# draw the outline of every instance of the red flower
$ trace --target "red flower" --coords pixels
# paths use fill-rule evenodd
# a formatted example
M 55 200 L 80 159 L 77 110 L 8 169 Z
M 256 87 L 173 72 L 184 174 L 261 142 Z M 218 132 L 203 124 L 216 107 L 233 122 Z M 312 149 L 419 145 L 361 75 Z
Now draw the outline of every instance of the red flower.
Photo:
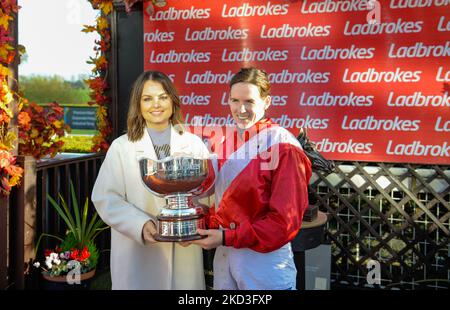
M 90 257 L 91 254 L 89 252 L 87 248 L 88 247 L 84 247 L 82 251 L 80 256 L 80 260 L 83 261 Z
M 70 258 L 73 260 L 78 260 L 79 250 L 75 248 L 71 250 Z

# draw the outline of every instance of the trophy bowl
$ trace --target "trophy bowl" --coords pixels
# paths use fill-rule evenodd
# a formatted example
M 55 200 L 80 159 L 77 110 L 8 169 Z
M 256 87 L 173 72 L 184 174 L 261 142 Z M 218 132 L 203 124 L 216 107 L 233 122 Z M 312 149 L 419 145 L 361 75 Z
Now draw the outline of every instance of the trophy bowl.
M 211 159 L 199 159 L 184 155 L 175 157 L 171 156 L 160 160 L 154 160 L 147 158 L 143 158 L 139 159 L 139 163 L 141 178 L 146 188 L 156 196 L 165 198 L 167 204 L 162 206 L 161 210 L 157 217 L 157 233 L 154 237 L 156 241 L 176 242 L 200 239 L 204 237 L 197 234 L 197 228 L 205 229 L 205 218 L 204 206 L 193 201 L 193 197 L 200 196 L 209 190 L 214 185 L 215 175 Z

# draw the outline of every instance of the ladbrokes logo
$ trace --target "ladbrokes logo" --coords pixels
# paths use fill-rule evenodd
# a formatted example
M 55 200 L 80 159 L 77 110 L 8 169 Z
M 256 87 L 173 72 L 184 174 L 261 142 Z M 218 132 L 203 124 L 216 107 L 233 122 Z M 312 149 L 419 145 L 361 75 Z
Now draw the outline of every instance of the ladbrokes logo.
M 253 6 L 248 3 L 245 3 L 238 7 L 228 7 L 227 4 L 224 4 L 222 10 L 222 17 L 226 18 L 235 17 L 240 17 L 263 16 L 273 16 L 286 15 L 288 12 L 289 4 L 273 4 L 269 1 L 264 5 L 259 5 Z
M 307 26 L 293 26 L 286 24 L 280 27 L 273 27 L 267 28 L 267 25 L 262 25 L 260 36 L 261 38 L 266 39 L 278 38 L 315 37 L 329 36 L 331 27 L 330 25 L 323 26 L 321 25 L 314 25 L 309 22 Z
M 200 41 L 223 40 L 236 40 L 247 39 L 249 30 L 245 28 L 241 29 L 235 29 L 230 26 L 226 29 L 217 29 L 213 30 L 210 26 L 202 30 L 192 30 L 188 27 L 185 33 L 185 41 Z
M 357 142 L 352 139 L 345 141 L 334 142 L 327 138 L 324 138 L 316 143 L 316 146 L 319 152 L 330 153 L 342 153 L 349 154 L 347 153 L 356 154 L 368 154 L 372 153 L 372 149 L 373 143 L 367 143 Z
M 422 71 L 404 71 L 398 68 L 394 71 L 378 71 L 374 68 L 370 68 L 366 71 L 360 72 L 361 71 L 352 72 L 351 73 L 349 69 L 345 69 L 342 79 L 344 83 L 374 83 L 387 82 L 385 83 L 400 82 L 408 83 L 415 82 L 419 82 L 420 80 Z
M 149 16 L 151 21 L 174 20 L 180 20 L 203 19 L 209 19 L 210 15 L 211 8 L 203 9 L 196 8 L 192 5 L 190 9 L 176 9 L 171 7 L 167 10 L 161 11 L 157 11 L 153 16 Z
M 228 84 L 230 81 L 234 74 L 231 70 L 230 71 L 229 69 L 227 73 L 214 73 L 210 70 L 208 70 L 203 73 L 192 73 L 189 69 L 186 73 L 185 79 L 185 83 L 188 84 Z
M 426 45 L 422 42 L 417 42 L 412 46 L 401 46 L 397 48 L 395 43 L 391 43 L 389 50 L 389 58 L 408 58 L 439 57 L 450 57 L 450 41 L 448 41 L 444 44 L 432 45 Z
M 289 51 L 287 50 L 275 50 L 269 47 L 264 50 L 250 50 L 249 48 L 245 48 L 241 51 L 229 51 L 226 47 L 223 51 L 221 60 L 224 62 L 239 62 L 262 61 L 284 61 L 288 59 L 288 55 Z
M 294 83 L 303 84 L 321 84 L 328 83 L 330 79 L 330 72 L 315 72 L 309 69 L 305 72 L 291 72 L 287 69 L 285 69 L 280 72 L 274 73 L 269 73 L 268 77 L 271 84 L 290 84 Z
M 346 114 L 343 118 L 341 128 L 344 130 L 351 130 L 358 131 L 362 130 L 373 131 L 377 131 L 381 130 L 386 131 L 418 131 L 420 128 L 420 120 L 400 119 L 398 116 L 393 119 L 378 119 L 373 116 L 368 116 L 362 119 L 355 118 L 350 120 Z
M 344 107 L 348 106 L 363 107 L 372 106 L 374 97 L 373 95 L 365 96 L 361 95 L 359 96 L 355 95 L 352 91 L 349 95 L 331 95 L 330 92 L 325 92 L 321 95 L 309 95 L 308 96 L 306 92 L 302 92 L 300 96 L 299 105 L 302 106 L 322 106 L 326 107 L 333 106 L 339 106 Z
M 418 140 L 408 144 L 402 144 L 404 143 L 395 144 L 393 140 L 389 140 L 387 145 L 386 152 L 387 155 L 410 156 L 421 156 L 444 157 L 450 157 L 450 146 L 447 141 L 437 145 L 435 144 L 425 144 Z
M 444 95 L 423 95 L 422 92 L 416 92 L 412 95 L 400 95 L 396 97 L 394 92 L 390 92 L 389 97 L 387 102 L 387 106 L 394 107 L 450 107 L 450 97 L 446 91 Z
M 434 6 L 446 6 L 450 4 L 450 0 L 391 0 L 390 3 L 390 8 L 392 9 L 413 8 L 422 8 Z
M 301 51 L 300 58 L 302 60 L 335 60 L 340 59 L 344 60 L 349 59 L 370 59 L 374 57 L 375 48 L 358 48 L 353 44 L 348 48 L 332 48 L 331 45 L 327 45 L 320 49 L 310 48 L 304 46 Z
M 189 52 L 176 52 L 175 50 L 171 50 L 167 53 L 158 53 L 152 49 L 149 59 L 149 63 L 202 63 L 209 62 L 211 57 L 211 52 L 198 52 L 193 49 Z
M 350 12 L 365 11 L 370 10 L 369 4 L 370 0 L 342 0 L 338 1 L 334 0 L 319 1 L 319 2 L 316 1 L 304 0 L 301 8 L 301 12 L 305 14 L 312 13 L 321 13 L 344 12 Z
M 297 128 L 320 129 L 328 129 L 329 119 L 327 118 L 315 118 L 308 115 L 304 118 L 291 118 L 285 114 L 278 118 L 272 118 L 275 123 L 285 128 L 290 128 L 288 129 Z
M 226 117 L 215 117 L 208 113 L 203 116 L 195 115 L 191 116 L 190 113 L 186 113 L 185 120 L 186 124 L 190 126 L 217 126 L 222 127 L 220 126 L 234 125 L 235 123 L 231 115 L 229 115 Z
M 396 21 L 398 22 L 380 23 L 373 23 L 355 24 L 351 25 L 350 21 L 347 21 L 344 28 L 344 35 L 348 36 L 363 35 L 391 34 L 398 34 L 417 33 L 422 31 L 423 27 L 423 21 L 418 21 L 414 22 L 410 21 L 403 21 L 401 18 Z

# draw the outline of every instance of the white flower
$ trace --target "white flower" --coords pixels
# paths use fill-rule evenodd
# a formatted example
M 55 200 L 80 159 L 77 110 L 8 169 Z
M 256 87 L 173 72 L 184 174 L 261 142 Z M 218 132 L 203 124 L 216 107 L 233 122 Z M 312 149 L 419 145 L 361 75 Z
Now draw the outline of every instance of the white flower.
M 52 267 L 52 265 L 51 260 L 46 259 L 45 263 L 47 267 L 47 268 L 51 269 Z
M 39 268 L 40 267 L 40 263 L 39 262 L 35 262 L 33 265 L 34 267 Z
M 55 258 L 53 262 L 57 265 L 60 265 L 61 261 L 61 260 L 57 258 L 56 260 Z

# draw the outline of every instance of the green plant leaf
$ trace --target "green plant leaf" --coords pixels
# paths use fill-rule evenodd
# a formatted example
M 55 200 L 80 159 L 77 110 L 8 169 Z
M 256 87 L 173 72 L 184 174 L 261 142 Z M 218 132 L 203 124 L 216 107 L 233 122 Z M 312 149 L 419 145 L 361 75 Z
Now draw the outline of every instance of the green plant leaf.
M 82 221 L 81 234 L 83 237 L 84 238 L 86 235 L 87 216 L 88 210 L 88 199 L 86 196 L 86 198 L 83 211 Z M 82 241 L 82 243 L 83 245 L 85 241 L 88 241 L 83 239 Z
M 109 227 L 110 226 L 107 226 L 97 229 L 97 231 L 93 236 L 92 238 L 94 239 L 97 238 L 98 235 L 104 230 L 108 229 Z
M 66 215 L 65 213 L 54 199 L 48 194 L 47 193 L 47 198 L 51 204 L 55 208 L 57 212 L 61 217 L 64 221 L 68 227 L 68 229 L 74 233 L 76 233 L 76 227 L 74 226 Z
M 82 242 L 83 240 L 81 233 L 80 212 L 78 205 L 78 204 L 74 187 L 72 181 L 70 181 L 70 185 L 72 200 L 72 207 L 74 211 L 75 215 L 76 224 L 77 232 L 77 236 L 79 241 Z
M 85 233 L 87 234 L 85 235 L 90 235 L 91 230 L 94 225 L 96 222 L 98 215 L 99 214 L 95 213 L 90 222 L 87 228 Z
M 73 227 L 76 227 L 75 222 L 68 206 L 66 202 L 60 193 L 58 193 L 59 197 L 61 201 L 61 204 L 67 216 Z
M 95 235 L 97 234 L 95 234 L 98 229 L 102 229 L 103 231 L 103 227 L 101 228 L 98 227 L 103 224 L 103 221 L 100 219 L 98 219 L 93 226 L 91 230 L 86 238 L 88 240 L 93 240 Z M 104 229 L 108 228 L 108 226 L 104 226 L 107 227 Z
M 105 227 L 98 228 L 94 231 L 97 231 L 93 234 L 92 239 L 93 240 L 104 230 L 108 229 L 110 227 L 108 226 L 103 226 Z

